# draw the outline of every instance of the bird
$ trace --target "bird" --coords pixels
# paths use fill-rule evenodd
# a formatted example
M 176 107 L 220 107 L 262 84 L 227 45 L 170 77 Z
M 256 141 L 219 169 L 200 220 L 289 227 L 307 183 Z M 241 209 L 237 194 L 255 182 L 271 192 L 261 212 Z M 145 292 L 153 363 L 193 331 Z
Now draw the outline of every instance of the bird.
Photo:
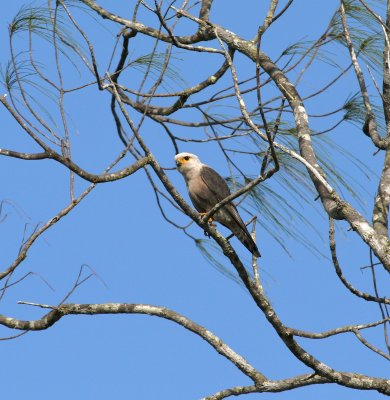
M 230 190 L 225 180 L 213 169 L 200 161 L 199 157 L 190 153 L 184 152 L 176 155 L 175 158 L 177 169 L 183 176 L 185 180 L 189 196 L 196 210 L 202 215 L 206 214 L 218 203 L 231 194 Z M 234 204 L 228 203 L 213 214 L 212 219 L 220 223 L 229 229 L 256 258 L 261 256 L 257 246 L 247 229 Z

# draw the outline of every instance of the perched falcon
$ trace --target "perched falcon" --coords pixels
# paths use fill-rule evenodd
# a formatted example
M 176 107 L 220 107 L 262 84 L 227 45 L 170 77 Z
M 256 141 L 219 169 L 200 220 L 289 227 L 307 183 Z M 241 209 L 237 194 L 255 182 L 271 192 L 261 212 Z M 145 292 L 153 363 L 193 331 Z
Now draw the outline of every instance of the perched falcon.
M 178 171 L 182 174 L 186 182 L 189 195 L 194 206 L 199 213 L 206 213 L 212 209 L 215 205 L 231 194 L 228 186 L 226 182 L 218 173 L 208 166 L 202 163 L 196 155 L 188 153 L 180 153 L 175 156 L 175 159 Z M 228 203 L 217 211 L 212 218 L 232 231 L 232 232 L 254 256 L 260 257 L 259 251 L 248 231 L 236 208 L 232 203 Z

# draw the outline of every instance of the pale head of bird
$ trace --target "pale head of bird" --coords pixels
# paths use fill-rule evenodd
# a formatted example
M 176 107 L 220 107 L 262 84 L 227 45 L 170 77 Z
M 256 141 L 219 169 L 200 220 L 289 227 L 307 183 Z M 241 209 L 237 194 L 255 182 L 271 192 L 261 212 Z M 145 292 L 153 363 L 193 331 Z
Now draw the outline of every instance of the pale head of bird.
M 184 152 L 176 155 L 175 158 L 176 166 L 178 170 L 186 179 L 191 177 L 190 176 L 194 174 L 198 174 L 203 165 L 200 160 L 196 155 L 190 153 Z

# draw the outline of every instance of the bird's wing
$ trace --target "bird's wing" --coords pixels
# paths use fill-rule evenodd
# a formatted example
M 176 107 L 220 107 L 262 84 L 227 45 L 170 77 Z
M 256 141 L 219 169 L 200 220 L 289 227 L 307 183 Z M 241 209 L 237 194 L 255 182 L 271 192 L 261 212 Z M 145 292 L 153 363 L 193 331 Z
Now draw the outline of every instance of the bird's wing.
M 212 202 L 214 206 L 225 198 L 231 194 L 228 186 L 225 180 L 215 171 L 211 168 L 207 166 L 203 166 L 200 176 L 208 188 L 212 197 L 210 199 L 210 203 Z M 232 203 L 227 203 L 222 209 L 223 211 L 228 213 L 231 218 L 239 225 L 241 229 L 247 230 L 247 229 L 238 212 L 236 208 Z
M 236 237 L 256 256 L 261 256 L 256 245 L 248 231 L 234 204 L 228 203 L 219 210 L 213 217 L 216 221 L 220 222 L 231 230 Z M 208 166 L 203 166 L 200 172 L 200 176 L 207 189 L 207 200 L 208 206 L 205 211 L 208 211 L 218 203 L 231 194 L 228 186 L 226 182 L 218 173 Z
M 215 202 L 214 205 L 221 201 L 225 198 L 231 194 L 228 186 L 226 182 L 218 173 L 208 166 L 204 165 L 200 172 L 200 176 L 204 183 L 208 188 L 209 191 L 212 198 L 210 198 L 210 202 Z

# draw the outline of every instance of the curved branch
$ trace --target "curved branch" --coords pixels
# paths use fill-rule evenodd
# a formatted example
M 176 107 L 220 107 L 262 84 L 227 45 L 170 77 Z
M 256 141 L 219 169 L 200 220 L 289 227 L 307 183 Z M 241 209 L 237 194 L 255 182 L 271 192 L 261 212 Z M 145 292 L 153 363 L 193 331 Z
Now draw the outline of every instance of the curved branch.
M 181 90 L 177 92 L 163 94 L 149 93 L 142 93 L 130 90 L 122 85 L 118 85 L 123 91 L 131 93 L 141 97 L 151 97 L 155 98 L 164 97 L 187 96 L 198 93 L 203 90 L 207 87 L 213 85 L 224 75 L 227 70 L 229 66 L 226 60 L 219 69 L 213 74 L 204 80 L 191 87 Z M 111 81 L 116 82 L 114 78 L 113 79 L 114 74 L 111 74 Z M 234 53 L 232 50 L 231 55 L 232 59 Z M 119 72 L 115 72 L 116 75 Z
M 0 155 L 2 155 L 10 157 L 17 158 L 25 160 L 40 160 L 47 159 L 49 158 L 47 153 L 46 152 L 36 153 L 30 153 L 18 152 L 10 150 L 4 149 L 0 149 Z
M 323 332 L 319 333 L 308 332 L 300 330 L 293 328 L 287 328 L 292 335 L 306 338 L 315 339 L 322 339 L 326 338 L 343 333 L 354 333 L 357 331 L 374 327 L 378 326 L 390 321 L 390 318 L 387 318 L 371 323 L 366 324 L 352 325 L 341 327 Z
M 25 259 L 30 248 L 34 243 L 36 239 L 65 216 L 83 200 L 96 186 L 95 184 L 92 184 L 77 198 L 72 201 L 68 206 L 63 209 L 47 222 L 33 233 L 24 244 L 20 250 L 18 256 L 8 268 L 2 272 L 0 272 L 0 280 L 4 279 L 7 276 L 13 272 Z
M 52 152 L 49 153 L 49 157 L 57 161 L 65 166 L 75 173 L 80 177 L 92 183 L 102 183 L 111 182 L 117 180 L 122 179 L 135 173 L 135 172 L 149 164 L 151 160 L 151 158 L 147 156 L 140 159 L 135 162 L 131 165 L 119 171 L 111 173 L 105 173 L 97 175 L 89 173 L 81 168 L 71 160 L 61 156 L 58 153 Z
M 335 237 L 334 221 L 331 217 L 329 220 L 329 245 L 332 259 L 335 270 L 337 275 L 346 288 L 352 293 L 357 296 L 364 299 L 364 300 L 369 301 L 386 304 L 390 304 L 390 298 L 382 298 L 375 296 L 369 294 L 358 290 L 349 283 L 345 277 L 341 268 L 337 257 Z
M 385 353 L 379 349 L 368 342 L 360 333 L 358 329 L 355 329 L 353 332 L 360 342 L 374 352 L 378 354 L 386 359 L 390 361 L 390 355 Z
M 26 160 L 36 160 L 53 159 L 67 167 L 70 170 L 76 173 L 80 177 L 92 183 L 104 183 L 122 179 L 134 173 L 147 165 L 150 161 L 150 157 L 145 157 L 137 161 L 133 164 L 114 173 L 93 174 L 83 169 L 69 159 L 60 155 L 53 151 L 38 153 L 31 153 L 33 154 L 11 151 L 13 150 L 0 149 L 0 155 L 8 156 Z
M 266 380 L 265 376 L 260 373 L 241 356 L 235 352 L 218 337 L 208 330 L 184 316 L 168 308 L 145 304 L 112 303 L 96 304 L 63 304 L 56 307 L 31 303 L 19 302 L 21 304 L 26 304 L 53 309 L 40 319 L 31 321 L 25 321 L 7 317 L 0 315 L 0 324 L 9 328 L 21 330 L 43 330 L 52 326 L 62 318 L 67 315 L 92 315 L 115 314 L 140 314 L 154 316 L 172 321 L 199 336 L 208 343 L 220 354 L 231 362 L 246 375 L 252 379 L 256 384 L 260 384 Z
M 173 113 L 182 107 L 185 103 L 189 96 L 186 94 L 180 95 L 178 99 L 170 106 L 153 106 L 148 104 L 144 104 L 140 102 L 135 102 L 130 99 L 127 95 L 125 95 L 121 89 L 119 89 L 121 98 L 123 102 L 129 105 L 138 111 L 145 114 L 150 115 L 158 115 L 165 116 L 169 115 Z M 111 89 L 107 88 L 111 93 L 113 93 Z
M 333 383 L 318 375 L 312 374 L 305 374 L 298 376 L 281 380 L 267 381 L 260 385 L 256 386 L 239 386 L 223 390 L 218 392 L 213 395 L 205 397 L 201 400 L 221 400 L 233 396 L 238 396 L 243 394 L 258 393 L 275 393 L 295 389 L 295 388 L 307 386 L 315 384 Z
M 123 92 L 128 90 L 118 85 L 118 91 L 123 102 L 130 105 L 139 112 L 152 116 L 167 116 L 182 108 L 185 103 L 190 96 L 203 90 L 207 87 L 216 83 L 226 72 L 229 66 L 228 62 L 226 60 L 217 71 L 201 82 L 193 86 L 183 90 L 176 94 L 179 98 L 170 106 L 154 106 L 149 104 L 145 104 L 141 102 L 134 102 Z M 115 83 L 117 83 L 117 78 L 120 72 L 123 67 L 123 63 L 118 65 L 116 72 L 108 78 Z M 112 89 L 113 88 L 107 87 L 105 88 L 113 94 Z M 155 96 L 151 94 L 144 97 L 147 97 Z M 233 57 L 234 51 L 229 54 Z M 143 95 L 138 93 L 138 95 L 144 96 Z M 126 51 L 127 47 L 125 47 Z
M 94 0 L 80 0 L 86 5 L 96 12 L 104 19 L 108 19 L 130 29 L 132 29 L 138 32 L 165 42 L 172 43 L 172 39 L 170 35 L 162 33 L 161 31 L 144 25 L 144 24 L 126 19 L 112 13 L 99 6 Z M 209 31 L 204 29 L 199 29 L 195 34 L 188 36 L 175 36 L 175 40 L 184 48 L 188 48 L 186 45 L 189 45 L 203 41 L 210 40 L 211 37 Z M 216 53 L 221 53 L 217 50 L 212 48 L 206 48 L 201 46 L 199 47 L 193 47 L 188 49 L 192 50 Z
M 23 153 L 19 153 L 7 150 L 0 151 L 0 155 L 15 157 L 34 160 L 53 159 L 62 164 L 82 178 L 92 183 L 103 183 L 118 180 L 128 176 L 134 173 L 141 168 L 142 168 L 151 161 L 149 156 L 143 158 L 137 161 L 133 164 L 115 173 L 105 173 L 98 175 L 89 173 L 74 163 L 71 159 L 56 152 L 43 142 L 20 118 L 8 103 L 5 98 L 5 96 L 0 96 L 0 102 L 4 105 L 14 118 L 18 122 L 22 129 L 26 131 L 29 136 L 34 139 L 39 146 L 44 150 L 44 153 L 39 153 L 31 158 L 24 158 Z M 44 157 L 41 155 L 43 154 L 47 155 Z
M 386 149 L 389 145 L 389 138 L 384 139 L 380 137 L 377 129 L 377 125 L 370 101 L 367 88 L 363 74 L 359 65 L 355 51 L 352 43 L 347 24 L 344 5 L 342 0 L 340 7 L 340 12 L 344 35 L 346 42 L 350 55 L 351 60 L 354 68 L 356 77 L 358 81 L 364 104 L 366 111 L 366 121 L 365 125 L 366 127 L 365 132 L 371 139 L 375 146 L 381 149 Z

